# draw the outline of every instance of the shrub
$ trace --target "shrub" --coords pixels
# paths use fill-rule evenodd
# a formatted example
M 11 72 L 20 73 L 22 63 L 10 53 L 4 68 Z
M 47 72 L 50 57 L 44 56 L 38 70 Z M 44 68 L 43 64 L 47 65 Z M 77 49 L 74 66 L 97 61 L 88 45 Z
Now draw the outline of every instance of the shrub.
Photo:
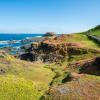
M 22 78 L 20 78 L 10 75 L 9 75 L 5 77 L 4 76 L 0 76 L 0 100 L 39 100 L 39 99 L 41 95 L 42 94 L 37 91 L 39 90 L 36 90 L 35 83 L 34 85 L 31 81 L 27 81 Z

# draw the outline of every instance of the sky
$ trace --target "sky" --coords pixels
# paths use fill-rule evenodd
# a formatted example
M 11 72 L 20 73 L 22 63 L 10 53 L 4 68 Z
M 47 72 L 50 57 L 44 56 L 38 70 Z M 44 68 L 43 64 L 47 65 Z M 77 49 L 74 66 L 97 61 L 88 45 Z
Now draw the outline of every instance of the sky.
M 64 33 L 68 33 L 79 32 L 87 30 L 90 28 L 95 27 L 95 26 L 100 24 L 100 0 L 0 0 L 0 32 L 5 33 L 42 33 L 49 32 Z

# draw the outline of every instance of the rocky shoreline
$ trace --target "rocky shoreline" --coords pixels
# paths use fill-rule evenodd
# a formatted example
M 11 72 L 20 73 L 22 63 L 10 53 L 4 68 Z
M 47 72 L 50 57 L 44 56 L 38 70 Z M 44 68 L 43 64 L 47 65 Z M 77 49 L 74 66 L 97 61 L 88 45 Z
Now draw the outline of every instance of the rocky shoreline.
M 70 98 L 72 98 L 69 100 L 80 100 L 96 100 L 99 98 L 100 78 L 100 50 L 99 43 L 94 42 L 92 39 L 88 38 L 87 34 L 83 33 L 69 34 L 63 34 L 58 36 L 58 35 L 47 33 L 48 34 L 43 37 L 38 41 L 34 42 L 30 42 L 30 44 L 25 45 L 21 46 L 22 53 L 21 51 L 17 54 L 16 55 L 12 55 L 8 52 L 4 50 L 5 49 L 0 50 L 0 75 L 6 75 L 10 74 L 15 76 L 16 77 L 22 77 L 27 81 L 29 82 L 29 80 L 33 82 L 36 87 L 35 88 L 37 91 L 37 98 L 39 98 L 35 100 L 60 100 L 66 100 Z M 88 87 L 88 89 L 90 91 L 92 88 L 92 92 L 91 92 L 85 92 Z

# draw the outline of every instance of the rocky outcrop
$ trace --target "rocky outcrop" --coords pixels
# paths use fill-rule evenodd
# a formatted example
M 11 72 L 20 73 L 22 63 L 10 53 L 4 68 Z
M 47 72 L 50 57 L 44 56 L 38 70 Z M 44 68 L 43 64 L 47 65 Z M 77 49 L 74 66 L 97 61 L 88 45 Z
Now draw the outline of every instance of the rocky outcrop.
M 80 61 L 76 61 L 75 63 L 69 64 L 70 68 L 75 69 L 79 69 L 79 73 L 83 73 L 95 75 L 100 75 L 100 57 L 94 57 L 96 58 L 87 59 Z
M 20 57 L 21 60 L 24 60 L 35 61 L 35 58 L 33 54 L 31 53 L 25 53 L 26 54 L 22 54 Z
M 57 45 L 42 43 L 35 45 L 33 44 L 30 49 L 31 50 L 33 51 L 27 53 L 30 53 L 34 56 L 32 57 L 36 59 L 33 59 L 34 61 L 41 60 L 44 62 L 53 62 L 60 61 L 64 60 L 67 56 L 67 47 L 64 45 Z M 28 57 L 22 56 L 25 55 L 26 53 L 22 55 L 21 54 L 21 59 L 25 60 L 23 59 L 28 58 L 30 57 Z
M 88 52 L 94 53 L 98 53 L 99 52 L 100 54 L 100 51 L 94 49 L 82 48 L 80 44 L 76 43 L 60 43 L 62 44 L 58 43 L 55 43 L 43 41 L 44 42 L 32 44 L 29 48 L 26 49 L 23 47 L 25 49 L 26 53 L 21 55 L 20 56 L 21 59 L 23 60 L 27 60 L 34 61 L 41 60 L 43 62 L 54 62 L 63 61 L 68 59 L 73 55 L 74 55 L 88 54 Z

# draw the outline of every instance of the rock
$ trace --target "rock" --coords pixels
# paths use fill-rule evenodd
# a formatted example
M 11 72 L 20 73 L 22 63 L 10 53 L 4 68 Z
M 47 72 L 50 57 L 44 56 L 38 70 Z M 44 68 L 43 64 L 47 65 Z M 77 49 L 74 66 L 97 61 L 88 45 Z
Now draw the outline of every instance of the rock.
M 20 59 L 22 60 L 33 61 L 35 60 L 35 56 L 33 54 L 29 53 L 25 53 L 25 54 L 20 55 Z
M 81 45 L 77 43 L 55 43 L 43 41 L 44 42 L 39 43 L 35 43 L 34 45 L 34 43 L 29 46 L 29 49 L 28 46 L 22 48 L 24 48 L 26 52 L 26 56 L 28 52 L 29 53 L 30 53 L 32 54 L 34 59 L 31 61 L 35 61 L 40 60 L 44 62 L 56 62 L 68 60 L 72 55 L 75 55 L 88 54 L 88 52 L 95 53 L 99 51 L 97 51 L 85 48 L 80 48 L 82 47 L 78 45 Z M 23 54 L 19 56 L 22 58 L 20 59 L 26 60 L 26 58 L 24 59 L 23 56 L 24 58 Z
M 44 34 L 43 37 L 55 37 L 56 35 L 56 33 L 52 32 L 48 32 Z
M 100 73 L 100 57 L 96 57 L 94 58 L 87 59 L 80 61 L 76 61 L 75 63 L 69 64 L 70 67 L 74 69 L 77 69 L 78 67 L 79 71 L 80 74 L 84 73 L 94 75 L 98 75 L 99 77 Z

